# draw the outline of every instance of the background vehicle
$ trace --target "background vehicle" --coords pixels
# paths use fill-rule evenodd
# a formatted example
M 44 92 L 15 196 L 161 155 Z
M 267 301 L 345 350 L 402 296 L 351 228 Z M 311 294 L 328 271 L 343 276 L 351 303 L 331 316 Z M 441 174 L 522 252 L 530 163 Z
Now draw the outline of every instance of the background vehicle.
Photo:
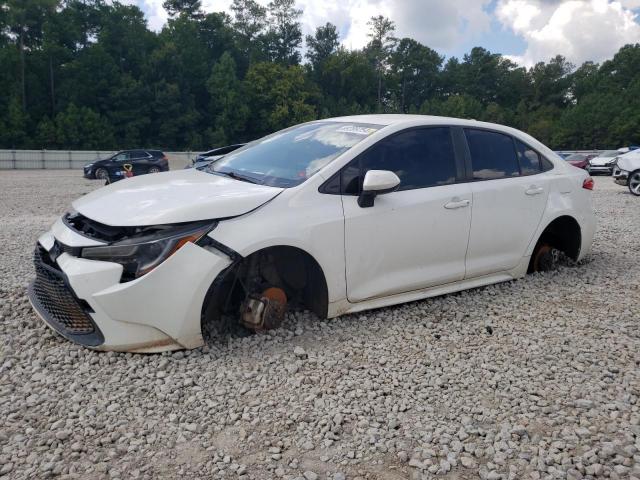
M 627 186 L 633 195 L 640 196 L 640 150 L 632 150 L 632 151 L 619 157 L 616 165 L 613 171 L 614 182 L 623 186 Z
M 121 151 L 109 158 L 97 161 L 84 166 L 84 178 L 106 180 L 109 176 L 109 174 L 122 169 L 122 165 L 127 164 L 132 164 L 134 175 L 139 175 L 169 170 L 168 159 L 162 151 L 158 150 L 141 150 L 127 150 Z
M 589 165 L 585 168 L 590 174 L 597 173 L 602 173 L 606 174 L 611 175 L 617 158 L 620 154 L 620 152 L 616 150 L 608 150 L 602 152 L 597 156 L 589 160 Z
M 193 159 L 191 164 L 186 166 L 185 168 L 202 168 L 207 166 L 213 161 L 217 160 L 221 158 L 225 155 L 234 151 L 244 146 L 246 144 L 242 143 L 243 144 L 236 144 L 218 148 L 199 154 Z
M 590 200 L 594 181 L 586 173 L 567 164 L 534 138 L 509 127 L 476 121 L 415 115 L 363 115 L 310 122 L 280 131 L 216 161 L 207 170 L 182 170 L 168 174 L 136 177 L 94 191 L 73 202 L 73 210 L 62 217 L 38 241 L 35 258 L 37 275 L 29 294 L 36 311 L 59 333 L 79 343 L 104 350 L 159 351 L 202 346 L 205 334 L 223 334 L 234 327 L 260 331 L 279 327 L 288 306 L 310 311 L 323 318 L 387 306 L 519 278 L 525 274 L 554 268 L 561 253 L 577 261 L 589 254 L 596 224 Z
M 586 169 L 590 160 L 591 159 L 597 156 L 593 154 L 588 155 L 584 154 L 577 153 L 568 156 L 563 159 L 577 168 Z

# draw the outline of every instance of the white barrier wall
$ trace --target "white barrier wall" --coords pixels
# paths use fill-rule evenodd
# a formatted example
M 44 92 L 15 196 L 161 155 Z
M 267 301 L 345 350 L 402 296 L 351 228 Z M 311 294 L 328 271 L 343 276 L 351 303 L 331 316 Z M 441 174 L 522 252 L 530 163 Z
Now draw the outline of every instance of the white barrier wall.
M 98 160 L 107 158 L 113 155 L 116 151 L 73 151 L 51 150 L 0 150 L 0 170 L 5 169 L 81 169 L 84 165 Z M 196 154 L 195 152 L 165 152 L 169 160 L 169 166 L 171 170 L 181 169 L 189 163 Z

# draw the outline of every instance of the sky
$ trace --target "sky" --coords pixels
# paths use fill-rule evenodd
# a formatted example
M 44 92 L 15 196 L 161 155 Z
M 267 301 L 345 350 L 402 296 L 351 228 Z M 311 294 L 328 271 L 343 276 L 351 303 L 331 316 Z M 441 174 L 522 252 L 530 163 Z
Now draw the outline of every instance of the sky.
M 397 37 L 411 37 L 434 49 L 443 55 L 461 57 L 476 45 L 497 53 L 502 53 L 519 64 L 529 67 L 540 61 L 547 61 L 559 53 L 577 65 L 589 60 L 599 63 L 612 57 L 620 47 L 628 43 L 640 43 L 640 0 L 297 0 L 298 7 L 304 11 L 301 21 L 304 35 L 314 32 L 316 27 L 331 22 L 338 27 L 342 43 L 348 48 L 361 48 L 367 43 L 368 19 L 376 15 L 385 15 L 395 22 Z M 136 4 L 145 12 L 150 28 L 159 31 L 168 18 L 160 0 L 126 0 L 122 3 Z M 206 12 L 229 11 L 230 0 L 202 0 L 203 8 Z M 265 6 L 269 0 L 256 0 Z

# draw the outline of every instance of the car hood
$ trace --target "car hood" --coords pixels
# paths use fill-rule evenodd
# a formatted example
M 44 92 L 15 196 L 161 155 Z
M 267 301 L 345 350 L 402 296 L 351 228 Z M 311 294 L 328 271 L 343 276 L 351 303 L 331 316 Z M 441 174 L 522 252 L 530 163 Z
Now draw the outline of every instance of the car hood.
M 634 151 L 630 153 L 619 157 L 617 164 L 619 168 L 628 171 L 634 171 L 640 168 L 640 154 Z
M 593 165 L 597 166 L 601 166 L 605 165 L 614 161 L 616 157 L 595 157 L 590 160 L 590 164 Z
M 210 174 L 193 169 L 137 176 L 117 182 L 92 192 L 72 203 L 73 208 L 83 215 L 100 223 L 112 226 L 143 226 L 178 223 L 238 216 L 257 208 L 277 196 L 284 189 L 252 184 L 217 175 Z

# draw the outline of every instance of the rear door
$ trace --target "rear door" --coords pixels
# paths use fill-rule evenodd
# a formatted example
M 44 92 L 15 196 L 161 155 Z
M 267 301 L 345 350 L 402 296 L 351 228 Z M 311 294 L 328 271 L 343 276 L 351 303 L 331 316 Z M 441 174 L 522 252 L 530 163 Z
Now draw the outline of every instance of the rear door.
M 132 164 L 133 168 L 134 175 L 139 175 L 147 173 L 152 164 L 152 156 L 143 150 L 132 150 L 130 157 L 130 163 Z
M 463 279 L 465 274 L 465 258 L 471 219 L 471 189 L 469 184 L 456 183 L 465 170 L 462 156 L 455 154 L 452 133 L 449 127 L 430 127 L 404 131 L 382 140 L 365 152 L 342 171 L 343 203 L 345 219 L 345 259 L 348 300 L 354 302 L 416 290 Z M 398 191 L 377 197 L 372 208 L 361 208 L 357 201 L 364 176 L 368 170 L 391 170 L 399 176 L 401 183 Z
M 479 129 L 465 129 L 470 158 L 470 167 L 473 179 L 472 184 L 473 206 L 470 237 L 466 265 L 466 277 L 470 278 L 513 269 L 521 262 L 542 218 L 547 202 L 549 190 L 549 181 L 541 155 L 517 139 L 503 133 Z

